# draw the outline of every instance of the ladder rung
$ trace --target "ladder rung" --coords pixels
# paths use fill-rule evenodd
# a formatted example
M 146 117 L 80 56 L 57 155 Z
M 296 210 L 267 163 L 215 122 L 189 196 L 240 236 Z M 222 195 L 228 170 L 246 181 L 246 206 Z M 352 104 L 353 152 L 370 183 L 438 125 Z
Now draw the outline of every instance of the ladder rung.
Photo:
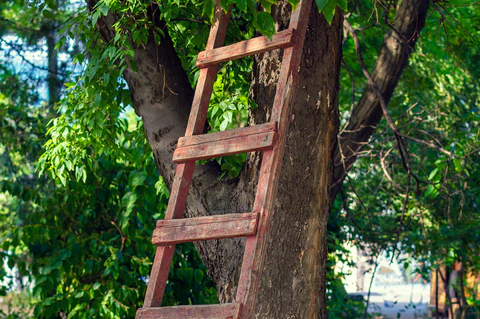
M 137 310 L 136 319 L 173 319 L 178 318 L 201 319 L 238 319 L 241 307 L 241 303 L 232 303 L 228 304 L 205 305 L 183 306 L 163 307 L 141 308 Z
M 288 47 L 293 45 L 294 33 L 294 29 L 288 29 L 277 33 L 273 37 L 271 42 L 268 37 L 264 36 L 256 37 L 252 39 L 243 41 L 230 45 L 200 52 L 198 55 L 196 65 L 200 68 L 205 68 L 222 62 L 239 59 L 251 55 L 257 54 L 276 49 Z
M 184 162 L 190 160 L 199 160 L 241 153 L 262 150 L 272 147 L 276 136 L 276 123 L 272 122 L 249 127 L 234 129 L 226 131 L 180 138 L 173 156 L 173 162 Z
M 177 219 L 161 220 L 157 221 L 157 226 L 153 233 L 152 243 L 156 245 L 162 245 L 173 244 L 203 240 L 217 239 L 239 237 L 253 235 L 256 233 L 258 218 L 258 213 L 229 214 L 193 218 Z
M 177 147 L 178 148 L 186 146 L 196 145 L 224 140 L 261 133 L 272 132 L 276 132 L 277 128 L 276 122 L 266 122 L 268 123 L 258 124 L 258 125 L 240 128 L 200 135 L 195 135 L 187 137 L 181 137 L 178 142 Z

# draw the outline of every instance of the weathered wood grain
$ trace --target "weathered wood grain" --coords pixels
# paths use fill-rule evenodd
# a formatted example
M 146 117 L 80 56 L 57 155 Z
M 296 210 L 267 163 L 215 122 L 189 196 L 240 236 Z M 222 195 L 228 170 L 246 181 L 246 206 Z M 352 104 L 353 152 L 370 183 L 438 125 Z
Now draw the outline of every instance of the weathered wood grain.
M 212 142 L 231 139 L 232 138 L 245 136 L 254 134 L 272 132 L 276 131 L 276 122 L 270 122 L 262 124 L 246 127 L 233 129 L 225 131 L 199 135 L 188 136 L 179 138 L 177 145 L 177 148 L 194 145 Z
M 165 245 L 204 240 L 239 237 L 251 235 L 255 234 L 257 226 L 258 217 L 258 213 L 246 213 L 242 214 L 231 214 L 212 216 L 183 219 L 159 220 L 153 234 L 152 243 L 156 245 Z
M 196 319 L 238 319 L 241 308 L 241 304 L 235 303 L 229 304 L 206 305 L 186 306 L 162 307 L 142 308 L 137 310 L 136 319 L 177 319 L 181 318 Z
M 198 55 L 196 65 L 200 68 L 205 68 L 219 63 L 239 59 L 248 56 L 258 54 L 276 49 L 289 47 L 293 45 L 295 30 L 293 29 L 288 29 L 275 34 L 272 38 L 272 40 L 265 36 L 258 37 L 248 40 L 243 41 L 230 45 L 214 49 L 202 51 Z
M 181 147 L 176 149 L 173 156 L 173 161 L 179 163 L 194 160 L 206 159 L 235 154 L 263 150 L 273 147 L 276 135 L 275 131 L 266 132 L 244 136 L 234 137 L 227 140 L 223 140 Z

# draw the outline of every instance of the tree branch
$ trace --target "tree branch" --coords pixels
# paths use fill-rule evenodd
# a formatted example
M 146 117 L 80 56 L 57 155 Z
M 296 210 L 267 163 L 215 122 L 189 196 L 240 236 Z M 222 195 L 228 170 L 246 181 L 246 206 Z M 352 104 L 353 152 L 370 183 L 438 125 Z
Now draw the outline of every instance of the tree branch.
M 429 0 L 414 0 L 410 1 L 402 1 L 397 9 L 392 28 L 397 31 L 395 35 L 385 34 L 384 39 L 375 68 L 371 74 L 371 79 L 365 88 L 362 97 L 352 112 L 349 123 L 338 137 L 339 147 L 335 152 L 334 175 L 331 185 L 331 199 L 335 199 L 343 180 L 353 164 L 358 157 L 359 153 L 375 131 L 376 127 L 384 114 L 382 107 L 387 105 L 402 74 L 408 63 L 408 59 L 412 53 L 420 32 L 424 26 L 429 4 Z M 380 92 L 382 97 L 378 98 Z
M 397 141 L 398 149 L 401 156 L 403 166 L 407 172 L 407 183 L 400 221 L 397 229 L 396 238 L 393 246 L 392 261 L 398 243 L 401 230 L 402 229 L 409 198 L 409 193 L 411 185 L 411 178 L 412 174 L 411 167 L 411 161 L 409 153 L 404 141 L 403 136 L 396 127 L 387 109 L 387 103 L 382 95 L 382 91 L 369 72 L 364 62 L 360 47 L 360 44 L 357 36 L 354 30 L 347 20 L 344 20 L 344 24 L 350 34 L 354 40 L 357 56 L 363 73 L 368 80 L 368 85 L 375 87 L 375 92 L 378 98 L 383 115 L 394 134 Z
M 7 41 L 0 37 L 0 42 L 1 42 L 10 47 L 14 52 L 18 54 L 18 55 L 21 59 L 32 67 L 39 70 L 45 71 L 51 74 L 62 75 L 60 76 L 65 76 L 65 74 L 64 73 L 54 72 L 48 68 L 37 65 L 26 58 L 24 56 L 21 51 L 16 45 L 12 43 Z

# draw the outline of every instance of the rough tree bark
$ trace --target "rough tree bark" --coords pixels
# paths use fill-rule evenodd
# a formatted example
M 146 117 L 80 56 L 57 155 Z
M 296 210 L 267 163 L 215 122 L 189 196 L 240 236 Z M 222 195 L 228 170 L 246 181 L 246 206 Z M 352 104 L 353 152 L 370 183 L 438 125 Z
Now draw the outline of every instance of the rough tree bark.
M 300 71 L 300 83 L 291 121 L 283 164 L 282 175 L 278 190 L 276 209 L 262 283 L 262 288 L 258 297 L 259 305 L 258 318 L 327 318 L 325 292 L 325 263 L 327 258 L 326 229 L 330 208 L 329 191 L 332 169 L 332 158 L 338 125 L 337 95 L 339 86 L 339 76 L 341 56 L 341 35 L 342 15 L 337 13 L 330 27 L 314 7 L 310 17 Z M 254 69 L 252 91 L 253 96 L 257 102 L 273 101 L 279 59 L 276 52 L 257 58 Z M 280 28 L 285 28 L 290 13 L 285 6 L 280 5 L 273 13 Z M 259 108 L 253 115 L 252 122 L 258 123 L 268 119 L 269 103 L 266 108 Z

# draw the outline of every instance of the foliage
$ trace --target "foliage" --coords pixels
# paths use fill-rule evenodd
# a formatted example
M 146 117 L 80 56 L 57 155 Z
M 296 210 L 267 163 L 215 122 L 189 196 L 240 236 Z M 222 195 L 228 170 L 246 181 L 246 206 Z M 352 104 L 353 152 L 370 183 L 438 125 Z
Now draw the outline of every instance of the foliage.
M 104 47 L 89 23 L 81 39 L 71 31 L 88 20 L 88 15 L 82 16 L 49 3 L 37 6 L 44 18 L 51 20 L 58 16 L 44 13 L 55 9 L 73 18 L 61 33 L 57 48 L 65 47 L 73 39 L 90 46 L 90 61 L 86 62 L 84 53 L 77 53 L 74 60 L 84 68 L 83 73 L 68 75 L 77 82 L 66 82 L 67 90 L 59 108 L 60 115 L 51 122 L 48 141 L 45 136 L 46 127 L 54 112 L 38 95 L 38 87 L 23 85 L 25 74 L 17 75 L 15 68 L 9 68 L 9 57 L 2 62 L 1 87 L 1 138 L 0 149 L 5 166 L 1 165 L 0 196 L 2 261 L 7 260 L 10 267 L 16 266 L 16 277 L 28 277 L 33 286 L 33 304 L 35 318 L 50 318 L 63 315 L 72 318 L 109 317 L 133 317 L 136 309 L 141 306 L 155 249 L 151 244 L 151 236 L 156 219 L 162 218 L 168 198 L 168 192 L 156 169 L 150 148 L 146 142 L 141 123 L 127 107 L 130 103 L 128 91 L 124 90 L 116 54 L 129 54 L 128 49 L 103 52 Z M 178 247 L 175 254 L 164 303 L 172 305 L 180 303 L 211 303 L 217 301 L 214 288 L 198 255 L 190 243 Z M 6 278 L 2 270 L 2 279 L 10 279 L 10 286 L 2 287 L 3 294 L 13 287 L 16 278 Z M 38 163 L 41 176 L 33 171 L 44 146 L 46 151 Z

